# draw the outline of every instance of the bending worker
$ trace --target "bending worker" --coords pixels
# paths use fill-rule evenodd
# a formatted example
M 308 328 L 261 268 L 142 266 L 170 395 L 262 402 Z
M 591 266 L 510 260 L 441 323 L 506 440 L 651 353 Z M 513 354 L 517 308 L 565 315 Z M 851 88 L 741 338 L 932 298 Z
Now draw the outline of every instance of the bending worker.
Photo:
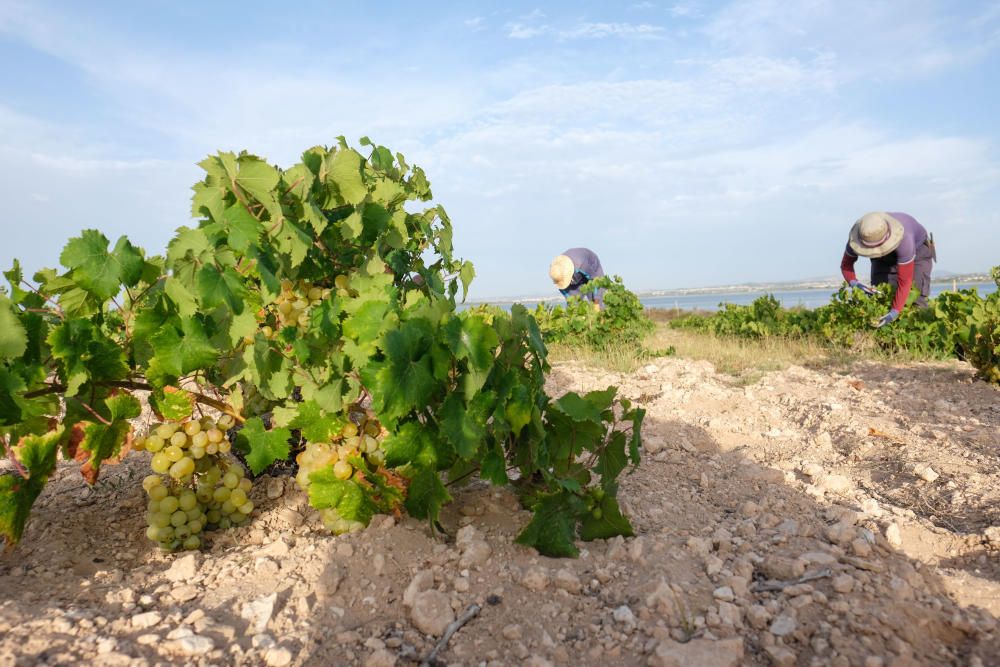
M 586 295 L 581 294 L 580 288 L 594 278 L 604 277 L 604 273 L 598 256 L 591 250 L 584 248 L 571 248 L 554 258 L 550 266 L 549 274 L 556 287 L 564 297 L 578 296 L 589 300 L 599 307 L 603 305 L 602 298 L 603 290 L 596 290 Z
M 910 215 L 903 213 L 872 212 L 865 215 L 853 225 L 841 264 L 842 275 L 851 287 L 859 289 L 868 294 L 874 294 L 876 290 L 857 280 L 854 268 L 858 256 L 871 258 L 871 282 L 874 287 L 887 282 L 896 288 L 890 311 L 879 320 L 875 327 L 882 327 L 896 320 L 906 304 L 914 280 L 920 295 L 915 303 L 916 307 L 927 307 L 930 290 L 932 262 L 937 260 L 932 235 Z

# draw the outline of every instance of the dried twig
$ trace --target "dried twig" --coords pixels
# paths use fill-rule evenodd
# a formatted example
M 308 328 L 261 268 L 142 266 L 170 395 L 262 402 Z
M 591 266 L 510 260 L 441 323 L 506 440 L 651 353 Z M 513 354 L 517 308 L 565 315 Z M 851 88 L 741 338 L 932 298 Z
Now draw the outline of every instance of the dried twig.
M 824 569 L 817 572 L 807 574 L 796 580 L 786 581 L 771 581 L 754 583 L 750 588 L 751 592 L 779 592 L 788 587 L 824 578 L 828 578 L 832 576 L 832 571 L 829 569 Z
M 438 653 L 443 650 L 453 635 L 463 626 L 479 614 L 481 607 L 477 604 L 471 604 L 457 620 L 448 625 L 443 635 L 429 655 L 425 659 L 421 661 L 421 667 L 430 667 L 436 663 Z

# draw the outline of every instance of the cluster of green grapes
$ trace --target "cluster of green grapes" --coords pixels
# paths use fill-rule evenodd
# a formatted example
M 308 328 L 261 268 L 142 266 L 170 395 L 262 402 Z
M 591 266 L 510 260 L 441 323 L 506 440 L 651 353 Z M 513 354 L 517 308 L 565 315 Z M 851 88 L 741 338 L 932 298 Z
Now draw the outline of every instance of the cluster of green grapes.
M 330 295 L 330 289 L 314 285 L 309 281 L 303 280 L 296 282 L 286 279 L 281 282 L 281 291 L 275 302 L 278 328 L 285 327 L 308 327 L 310 308 L 320 303 Z M 267 338 L 274 336 L 275 328 L 265 324 L 261 329 Z
M 600 505 L 606 494 L 605 490 L 599 486 L 593 486 L 585 489 L 585 501 L 592 517 L 597 520 L 603 519 L 603 511 Z
M 330 442 L 319 443 L 307 442 L 304 450 L 297 455 L 296 459 L 299 469 L 296 480 L 302 489 L 307 489 L 310 483 L 309 477 L 312 473 L 331 466 L 335 477 L 342 480 L 349 480 L 357 473 L 356 468 L 350 461 L 362 457 L 377 468 L 385 463 L 385 452 L 382 446 L 382 442 L 388 433 L 381 425 L 370 411 L 362 414 L 360 426 L 352 421 L 348 421 L 339 434 Z M 346 519 L 340 516 L 336 509 L 328 508 L 320 511 L 321 518 L 326 528 L 335 534 L 358 531 L 365 527 L 363 523 Z
M 248 496 L 253 483 L 244 477 L 243 469 L 229 456 L 231 445 L 224 433 L 234 425 L 231 415 L 223 415 L 216 421 L 209 417 L 177 423 L 165 422 L 158 425 L 145 436 L 136 439 L 135 448 L 152 452 L 151 466 L 153 473 L 142 480 L 149 499 L 147 509 L 147 537 L 169 552 L 179 548 L 194 550 L 201 546 L 201 535 L 206 529 L 225 528 L 246 523 L 255 506 Z

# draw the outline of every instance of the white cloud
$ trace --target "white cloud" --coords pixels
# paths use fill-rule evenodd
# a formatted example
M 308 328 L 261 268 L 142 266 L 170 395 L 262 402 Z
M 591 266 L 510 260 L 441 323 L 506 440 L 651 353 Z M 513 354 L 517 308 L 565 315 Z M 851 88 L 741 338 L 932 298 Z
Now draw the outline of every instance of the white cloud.
M 475 31 L 479 31 L 484 29 L 486 21 L 484 17 L 479 16 L 464 20 L 464 25 L 471 30 Z
M 561 39 L 602 38 L 609 37 L 630 38 L 660 38 L 664 31 L 663 27 L 647 24 L 615 23 L 593 23 L 585 22 L 566 30 L 558 32 Z

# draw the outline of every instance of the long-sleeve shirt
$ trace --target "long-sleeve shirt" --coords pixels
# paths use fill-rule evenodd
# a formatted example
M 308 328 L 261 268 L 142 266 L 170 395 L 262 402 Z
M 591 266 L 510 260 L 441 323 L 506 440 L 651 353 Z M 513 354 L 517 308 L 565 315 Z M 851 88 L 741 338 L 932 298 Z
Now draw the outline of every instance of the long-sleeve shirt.
M 597 254 L 586 248 L 571 248 L 562 253 L 571 259 L 574 265 L 575 271 L 570 284 L 564 289 L 559 291 L 566 297 L 576 296 L 585 297 L 580 292 L 580 288 L 592 279 L 605 276 Z M 586 297 L 598 304 L 602 303 L 603 290 L 596 290 Z
M 896 219 L 902 224 L 904 232 L 901 242 L 894 252 L 879 258 L 872 259 L 873 262 L 877 261 L 897 264 L 897 285 L 891 308 L 901 313 L 906 304 L 913 281 L 914 265 L 917 249 L 928 240 L 928 232 L 916 219 L 906 213 L 890 212 L 889 215 Z M 841 269 L 843 277 L 849 282 L 856 279 L 854 268 L 858 255 L 853 251 L 848 243 L 842 258 Z

